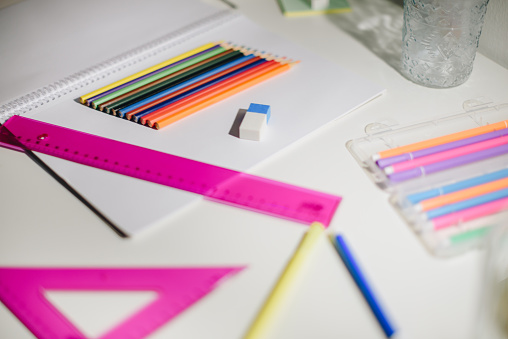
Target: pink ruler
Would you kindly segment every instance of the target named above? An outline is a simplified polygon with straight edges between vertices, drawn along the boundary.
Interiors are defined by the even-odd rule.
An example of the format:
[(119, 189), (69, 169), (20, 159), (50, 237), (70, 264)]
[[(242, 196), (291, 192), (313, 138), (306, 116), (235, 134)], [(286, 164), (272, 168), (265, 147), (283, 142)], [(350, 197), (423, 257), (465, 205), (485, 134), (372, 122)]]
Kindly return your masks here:
[(0, 268), (0, 299), (38, 339), (53, 339), (57, 338), (74, 339), (86, 339), (84, 335), (44, 297), (43, 290), (74, 291), (154, 291), (158, 293), (158, 298), (97, 339), (116, 339), (143, 338), (173, 318), (214, 289), (220, 281), (240, 271), (244, 267), (221, 267), (217, 268), (136, 268), (100, 269), (38, 268)]
[(15, 149), (36, 151), (86, 165), (203, 195), (208, 199), (308, 224), (316, 221), (328, 226), (341, 199), (340, 197), (287, 184), (172, 155), (46, 123), (14, 115), (3, 126), (0, 131), (0, 145)]

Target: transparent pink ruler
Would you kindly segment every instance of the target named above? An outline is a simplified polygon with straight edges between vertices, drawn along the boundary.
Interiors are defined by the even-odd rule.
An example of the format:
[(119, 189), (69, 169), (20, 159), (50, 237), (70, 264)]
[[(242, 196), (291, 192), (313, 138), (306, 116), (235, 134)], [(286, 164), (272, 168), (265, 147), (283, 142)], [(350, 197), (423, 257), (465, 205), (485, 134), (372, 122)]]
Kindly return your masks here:
[(12, 268), (0, 267), (0, 299), (13, 314), (39, 339), (53, 339), (57, 338), (74, 339), (87, 339), (61, 312), (42, 295), (44, 291), (156, 291), (159, 297), (135, 313), (118, 325), (95, 339), (118, 339), (143, 338), (173, 318), (213, 290), (220, 281), (239, 272), (244, 267), (184, 268), (88, 268), (83, 269), (65, 268)]
[(0, 128), (0, 145), (13, 149), (36, 151), (86, 165), (187, 191), (202, 195), (211, 200), (308, 224), (316, 221), (328, 226), (340, 202), (340, 197), (216, 166), (89, 134), (19, 116), (13, 116)]

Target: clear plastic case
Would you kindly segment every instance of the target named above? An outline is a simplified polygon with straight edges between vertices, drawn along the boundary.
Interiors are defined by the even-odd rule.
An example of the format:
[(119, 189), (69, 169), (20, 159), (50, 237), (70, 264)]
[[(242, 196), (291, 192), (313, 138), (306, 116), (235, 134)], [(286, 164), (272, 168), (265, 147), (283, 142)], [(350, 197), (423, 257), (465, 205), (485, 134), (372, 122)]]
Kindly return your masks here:
[[(491, 226), (508, 219), (508, 186), (504, 189), (500, 183), (508, 181), (508, 151), (504, 151), (508, 146), (508, 104), (495, 104), (484, 99), (467, 100), (463, 105), (463, 112), (433, 120), (405, 126), (392, 126), (376, 123), (366, 126), (366, 136), (347, 142), (347, 148), (376, 185), (387, 192), (391, 203), (405, 221), (433, 254), (443, 257), (456, 255), (481, 245)], [(495, 139), (499, 145), (493, 153), (494, 146), (478, 151), (473, 155), (470, 149), (495, 141), (485, 141), (481, 144), (470, 136), (460, 138), (462, 144), (466, 138), (473, 146), (457, 146), (457, 142), (447, 141), (448, 150), (428, 152), (434, 148), (403, 153), (404, 164), (390, 164), (390, 160), (379, 160), (379, 153), (416, 143), (431, 141), (441, 137), (460, 134), (483, 126), (487, 129), (497, 129), (495, 138), (489, 132), (474, 138)], [(494, 128), (495, 124), (503, 126), (499, 128)], [(444, 158), (436, 162), (437, 156)], [(437, 162), (447, 166), (436, 166)]]

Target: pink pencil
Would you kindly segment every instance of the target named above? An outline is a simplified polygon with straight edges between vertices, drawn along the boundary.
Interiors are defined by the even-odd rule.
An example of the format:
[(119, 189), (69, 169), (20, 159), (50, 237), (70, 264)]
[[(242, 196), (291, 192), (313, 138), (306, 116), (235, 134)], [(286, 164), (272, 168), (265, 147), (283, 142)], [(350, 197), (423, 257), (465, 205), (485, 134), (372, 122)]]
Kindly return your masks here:
[(434, 229), (437, 230), (453, 225), (459, 222), (466, 222), (478, 218), (494, 214), (506, 209), (508, 209), (508, 198), (504, 198), (492, 202), (477, 206), (453, 213), (445, 215), (441, 217), (436, 218), (431, 221)]
[(456, 157), (468, 154), (499, 146), (508, 143), (508, 136), (504, 136), (497, 138), (488, 140), (469, 145), (446, 151), (433, 154), (419, 158), (398, 163), (388, 166), (384, 169), (386, 174), (390, 175), (391, 174), (438, 162), (450, 159)]

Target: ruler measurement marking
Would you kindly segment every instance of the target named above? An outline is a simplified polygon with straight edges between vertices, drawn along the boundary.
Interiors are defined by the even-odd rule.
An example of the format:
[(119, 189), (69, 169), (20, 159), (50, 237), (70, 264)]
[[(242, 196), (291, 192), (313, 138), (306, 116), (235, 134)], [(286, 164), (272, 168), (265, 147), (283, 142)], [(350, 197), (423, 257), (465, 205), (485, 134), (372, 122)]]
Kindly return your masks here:
[[(275, 181), (184, 158), (61, 127), (22, 117), (15, 116), (4, 124), (8, 131), (2, 131), (2, 135), (7, 136), (7, 142), (14, 146), (9, 137), (9, 131), (16, 136), (17, 141), (25, 148), (85, 165), (199, 194), (211, 200), (287, 218), (306, 223), (318, 221), (327, 226), (340, 201), (339, 197)], [(17, 129), (12, 133), (12, 126)]]
[[(109, 169), (100, 161), (108, 162), (108, 159), (101, 160), (98, 156), (91, 155), (86, 152), (82, 157), (78, 157), (79, 151), (76, 150), (74, 153), (76, 157), (69, 156), (68, 147), (64, 151), (60, 151), (60, 146), (47, 143), (41, 146), (38, 141), (34, 142), (30, 137), (23, 141), (21, 136), (16, 137), (25, 145), (30, 143), (29, 147), (46, 154), (55, 153), (65, 159), (98, 168)], [(282, 214), (288, 217), (296, 218), (300, 216), (304, 217), (310, 221), (314, 218), (319, 218), (320, 214), (316, 209), (322, 210), (322, 205), (313, 205), (313, 203), (302, 204), (295, 209), (288, 206), (284, 206), (276, 202), (267, 202), (260, 197), (256, 208), (265, 210), (270, 213)], [(122, 174), (122, 171), (117, 168), (117, 166), (124, 166), (130, 172), (130, 176), (149, 181), (156, 182), (150, 174), (150, 170), (146, 169), (147, 176), (142, 174), (143, 170), (138, 166), (132, 169), (130, 164), (121, 164), (117, 161), (115, 161), (116, 166), (110, 166), (110, 170), (117, 173)], [(192, 188), (192, 181), (189, 186), (186, 179), (181, 177), (176, 180), (170, 175), (166, 176), (169, 180), (165, 184), (181, 189), (201, 194), (206, 194), (201, 190)], [(241, 202), (241, 192), (237, 192), (238, 197), (231, 197), (231, 193), (229, 189), (225, 189), (221, 194), (220, 189), (212, 195), (217, 199), (236, 204), (251, 206), (249, 202)], [(54, 146), (55, 151), (46, 150)]]

